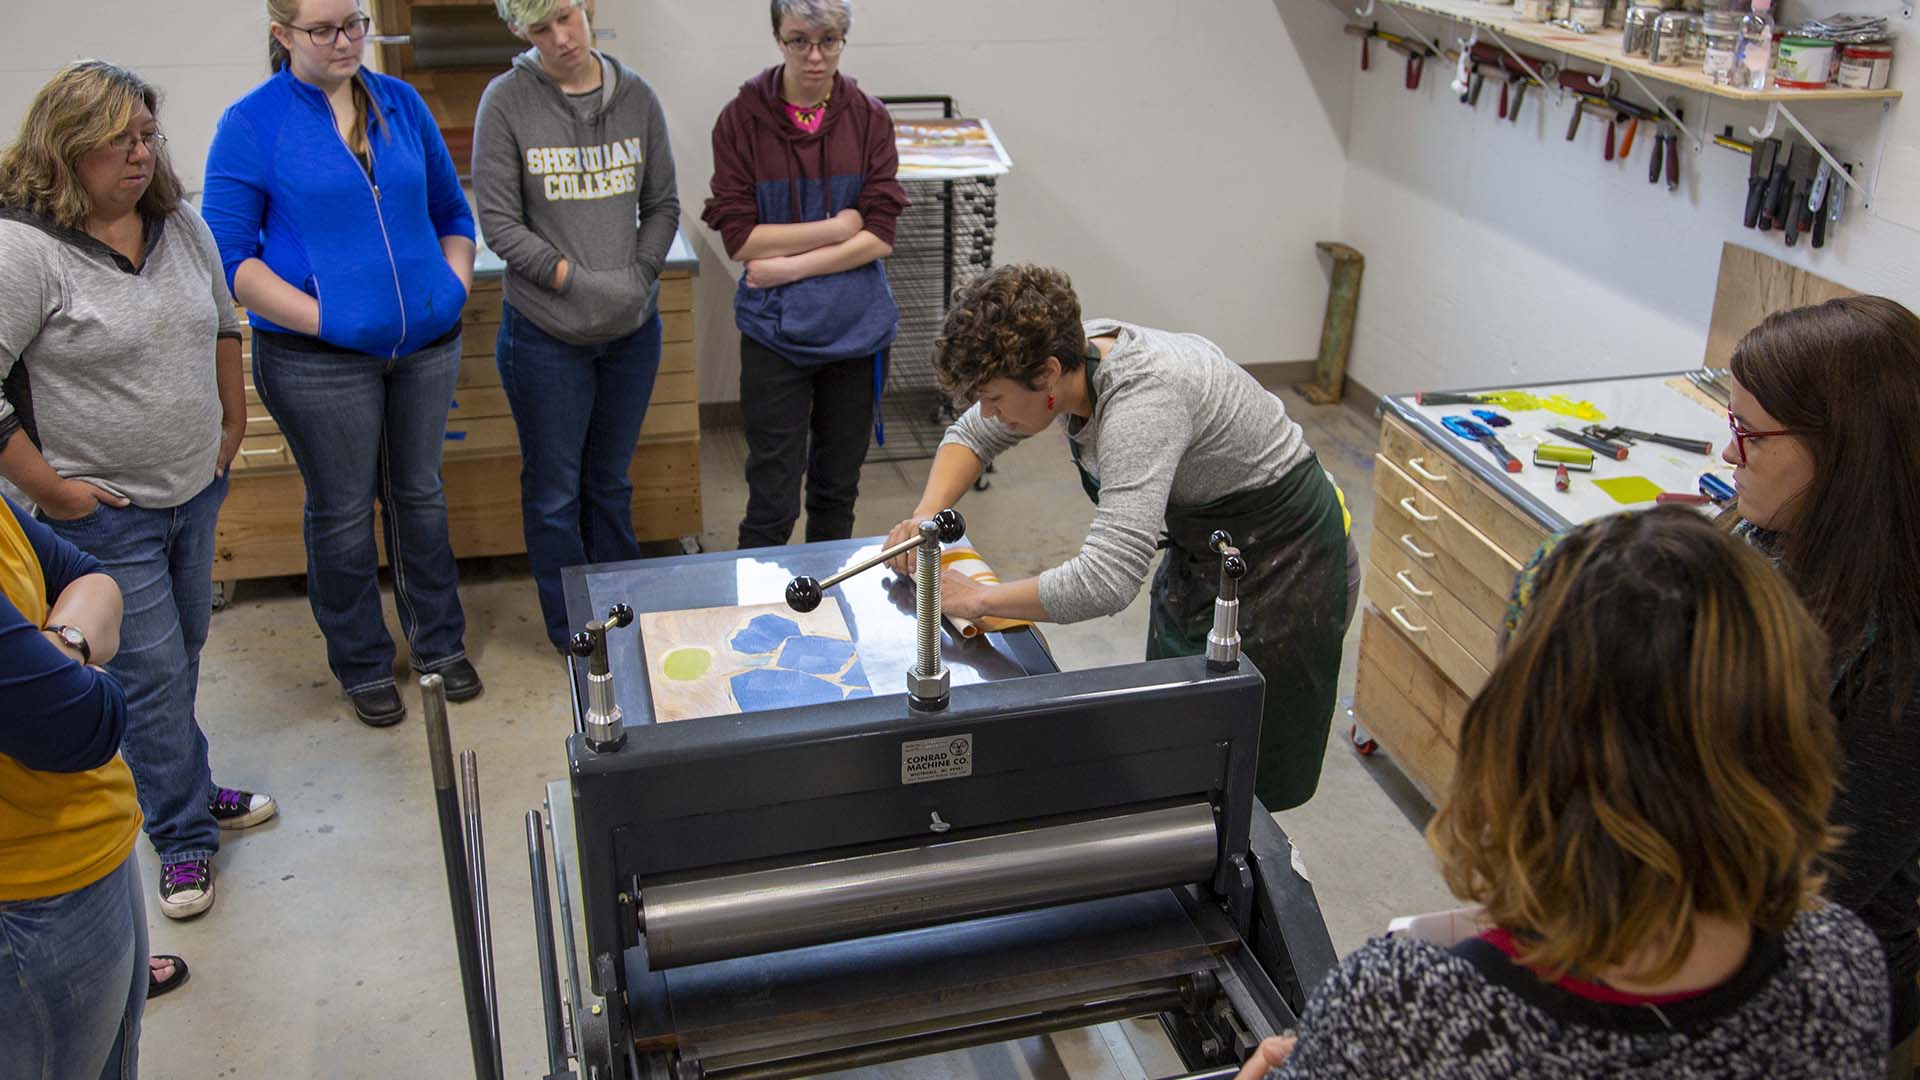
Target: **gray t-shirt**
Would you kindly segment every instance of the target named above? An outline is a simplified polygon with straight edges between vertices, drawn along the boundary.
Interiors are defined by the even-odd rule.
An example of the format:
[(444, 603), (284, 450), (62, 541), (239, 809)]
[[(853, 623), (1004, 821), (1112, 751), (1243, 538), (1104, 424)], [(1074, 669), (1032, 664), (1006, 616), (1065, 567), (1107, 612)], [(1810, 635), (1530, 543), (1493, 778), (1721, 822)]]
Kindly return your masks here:
[[(1090, 530), (1079, 555), (1039, 576), (1039, 596), (1051, 620), (1065, 624), (1123, 611), (1147, 578), (1169, 506), (1194, 506), (1275, 483), (1311, 453), (1299, 425), (1286, 415), (1284, 404), (1207, 338), (1098, 319), (1083, 323), (1088, 338), (1117, 335), (1117, 343), (1094, 373), (1095, 408), (1089, 420), (1069, 424), (1069, 436), (1080, 449), (1081, 465), (1099, 481), (1100, 500)], [(1025, 437), (984, 416), (976, 403), (951, 426), (942, 442), (962, 444), (987, 463)]]
[[(49, 465), (63, 478), (84, 480), (151, 509), (184, 504), (213, 481), (222, 431), (215, 371), (217, 338), (240, 336), (240, 327), (212, 235), (196, 211), (184, 204), (166, 218), (148, 221), (145, 258), (137, 272), (126, 258), (92, 237), (18, 210), (0, 213), (0, 377), (18, 386), (16, 367), (23, 367), (33, 433)], [(22, 438), (23, 417), (14, 400), (0, 401), (0, 434)]]

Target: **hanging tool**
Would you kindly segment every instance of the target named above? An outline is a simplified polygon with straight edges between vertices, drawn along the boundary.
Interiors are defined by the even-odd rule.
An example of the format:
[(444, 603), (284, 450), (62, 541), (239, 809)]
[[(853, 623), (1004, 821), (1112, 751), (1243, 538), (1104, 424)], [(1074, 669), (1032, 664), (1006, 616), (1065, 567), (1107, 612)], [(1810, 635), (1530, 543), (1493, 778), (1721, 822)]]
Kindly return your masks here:
[(1619, 147), (1618, 156), (1623, 162), (1630, 154), (1640, 121), (1637, 116), (1627, 115), (1626, 127), (1622, 135)]
[(1795, 246), (1803, 225), (1807, 223), (1808, 199), (1815, 179), (1817, 159), (1812, 153), (1798, 153), (1795, 157), (1789, 172), (1789, 189), (1787, 195), (1787, 212), (1784, 224), (1785, 242), (1788, 246)]
[[(1842, 183), (1833, 185), (1829, 200), (1828, 216), (1830, 225), (1837, 225), (1841, 220), (1848, 193), (1848, 185)], [(1843, 164), (1844, 169), (1848, 176), (1852, 176), (1854, 167), (1850, 164)]]
[(1515, 76), (1516, 84), (1510, 109), (1507, 116), (1509, 122), (1517, 125), (1518, 116), (1528, 87), (1532, 80), (1522, 72)]
[(1778, 224), (1784, 225), (1784, 201), (1790, 165), (1797, 148), (1791, 144), (1786, 144), (1783, 152), (1775, 156), (1773, 168), (1765, 190), (1758, 226), (1763, 231), (1770, 231)]
[(1515, 77), (1510, 75), (1501, 85), (1498, 106), (1497, 118), (1503, 120), (1507, 118), (1509, 111), (1510, 89)]
[[(1679, 164), (1678, 125), (1667, 119), (1662, 119), (1658, 125), (1649, 173), (1649, 183), (1656, 183), (1660, 179), (1663, 162), (1667, 188), (1671, 191), (1677, 189), (1679, 182)], [(1685, 117), (1678, 107), (1677, 99), (1670, 97), (1666, 100), (1668, 110), (1675, 116)]]
[(1807, 206), (1810, 217), (1811, 245), (1815, 248), (1824, 248), (1827, 222), (1826, 202), (1832, 186), (1833, 170), (1826, 160), (1822, 158), (1810, 195), (1807, 200)]
[(1747, 201), (1743, 220), (1746, 227), (1755, 229), (1762, 212), (1767, 186), (1773, 170), (1776, 156), (1780, 149), (1780, 140), (1769, 138), (1755, 144), (1749, 172)]
[(1412, 92), (1419, 89), (1424, 71), (1424, 63), (1428, 51), (1408, 52), (1406, 64), (1405, 87)]
[(1629, 447), (1601, 438), (1559, 427), (1549, 427), (1548, 432), (1568, 441), (1591, 448), (1598, 453), (1616, 460), (1626, 460), (1629, 455)]
[(1597, 439), (1630, 444), (1640, 442), (1651, 442), (1707, 456), (1712, 453), (1713, 444), (1709, 441), (1649, 432), (1621, 426), (1590, 425), (1583, 429), (1585, 434)]
[(1504, 470), (1511, 473), (1521, 472), (1522, 467), (1520, 460), (1508, 451), (1491, 429), (1474, 420), (1459, 416), (1442, 417), (1442, 424), (1456, 436), (1480, 443)]

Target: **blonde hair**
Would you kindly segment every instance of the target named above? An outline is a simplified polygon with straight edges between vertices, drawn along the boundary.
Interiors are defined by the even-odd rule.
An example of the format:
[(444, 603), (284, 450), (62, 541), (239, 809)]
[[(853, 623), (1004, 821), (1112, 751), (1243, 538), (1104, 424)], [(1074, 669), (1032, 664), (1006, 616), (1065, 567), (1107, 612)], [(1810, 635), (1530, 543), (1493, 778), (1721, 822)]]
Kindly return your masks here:
[[(347, 139), (350, 150), (356, 154), (365, 154), (369, 149), (367, 135), (370, 117), (386, 132), (384, 118), (368, 90), (362, 73), (357, 72), (353, 78), (353, 99), (355, 111), (355, 120)], [(299, 14), (300, 0), (266, 0), (266, 11), (270, 22), (281, 26), (292, 32)], [(291, 53), (269, 30), (268, 39), (269, 72), (276, 72), (291, 64)]]
[[(41, 88), (30, 104), (16, 140), (0, 154), (0, 205), (32, 212), (67, 228), (83, 229), (93, 203), (78, 177), (77, 162), (83, 155), (101, 149), (128, 130), (138, 106), (143, 104), (157, 120), (159, 97), (155, 88), (133, 72), (102, 60), (82, 60), (68, 64)], [(140, 212), (157, 218), (172, 214), (182, 199), (182, 187), (163, 146), (154, 149), (153, 175), (137, 206)]]
[(1572, 530), (1541, 563), (1530, 602), (1507, 651), (1463, 717), (1452, 794), (1428, 827), (1428, 838), (1456, 895), (1482, 903), (1492, 923), (1513, 932), (1524, 962), (1551, 978), (1598, 971), (1651, 955), (1653, 980), (1675, 974), (1693, 949), (1693, 917), (1718, 916), (1782, 933), (1823, 885), (1818, 863), (1838, 839), (1827, 818), (1836, 785), (1837, 741), (1827, 699), (1825, 637), (1782, 576), (1746, 545), (1684, 507), (1603, 518)]
[(493, 0), (499, 17), (511, 27), (522, 29), (551, 18), (563, 8), (585, 7), (587, 0)]

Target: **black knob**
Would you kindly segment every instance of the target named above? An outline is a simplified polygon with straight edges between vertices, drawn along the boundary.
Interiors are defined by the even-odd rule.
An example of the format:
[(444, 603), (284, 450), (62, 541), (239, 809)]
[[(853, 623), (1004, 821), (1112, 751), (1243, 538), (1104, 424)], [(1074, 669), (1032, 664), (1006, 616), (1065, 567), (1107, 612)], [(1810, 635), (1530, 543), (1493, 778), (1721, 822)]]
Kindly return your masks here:
[(583, 658), (590, 657), (595, 648), (595, 636), (585, 631), (577, 632), (569, 641), (569, 651), (576, 656)]
[(609, 628), (623, 627), (628, 625), (634, 620), (634, 610), (626, 603), (616, 603), (610, 609), (604, 624)]
[(1211, 533), (1208, 543), (1210, 548), (1217, 551), (1233, 546), (1233, 538), (1226, 530), (1216, 530)]
[(939, 530), (938, 535), (941, 542), (948, 544), (955, 543), (965, 535), (965, 522), (955, 509), (948, 508), (938, 512), (932, 518)]
[(1247, 572), (1247, 564), (1243, 556), (1236, 552), (1224, 557), (1222, 561), (1222, 571), (1228, 578), (1239, 579)]
[(790, 608), (803, 613), (812, 611), (818, 607), (823, 598), (823, 593), (817, 581), (813, 577), (795, 577), (785, 590), (785, 599)]

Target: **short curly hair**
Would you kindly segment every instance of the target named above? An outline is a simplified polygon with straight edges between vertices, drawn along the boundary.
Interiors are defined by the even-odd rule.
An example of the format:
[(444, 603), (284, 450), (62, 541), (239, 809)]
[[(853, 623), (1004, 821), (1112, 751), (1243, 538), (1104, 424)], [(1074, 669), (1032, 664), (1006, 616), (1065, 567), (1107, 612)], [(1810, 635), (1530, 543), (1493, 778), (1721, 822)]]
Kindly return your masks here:
[(1015, 264), (994, 268), (956, 290), (941, 334), (934, 342), (934, 365), (945, 391), (956, 400), (972, 401), (984, 383), (1004, 376), (1033, 390), (1047, 358), (1056, 357), (1063, 372), (1079, 368), (1087, 348), (1079, 301), (1066, 272), (1030, 264)]

